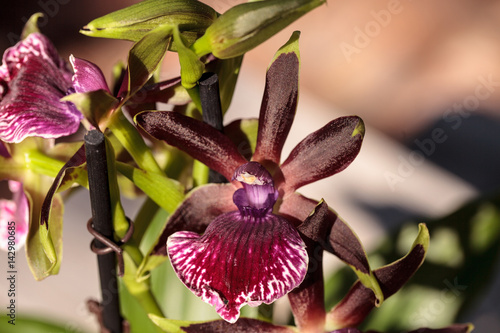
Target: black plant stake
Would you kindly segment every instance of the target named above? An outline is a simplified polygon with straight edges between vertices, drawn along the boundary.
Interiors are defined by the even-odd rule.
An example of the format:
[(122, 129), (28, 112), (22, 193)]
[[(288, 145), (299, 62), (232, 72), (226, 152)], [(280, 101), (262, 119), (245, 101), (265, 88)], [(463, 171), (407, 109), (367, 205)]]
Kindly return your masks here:
[[(203, 121), (223, 133), (223, 117), (220, 99), (218, 78), (217, 74), (210, 72), (205, 72), (199, 80), (199, 91), (202, 108)], [(209, 183), (223, 183), (227, 182), (224, 176), (211, 169), (209, 171)]]
[[(90, 199), (92, 212), (92, 218), (89, 224), (97, 234), (101, 235), (112, 242), (114, 233), (112, 221), (111, 207), (106, 152), (106, 146), (104, 134), (97, 130), (91, 130), (84, 136), (85, 144), (89, 184)], [(116, 260), (114, 251), (105, 251), (110, 247), (98, 239), (94, 239), (92, 244), (93, 250), (99, 254), (99, 249), (106, 253), (98, 255), (98, 264), (101, 284), (102, 306), (102, 323), (103, 327), (113, 333), (121, 333), (123, 320), (120, 314), (119, 299), (116, 271)]]

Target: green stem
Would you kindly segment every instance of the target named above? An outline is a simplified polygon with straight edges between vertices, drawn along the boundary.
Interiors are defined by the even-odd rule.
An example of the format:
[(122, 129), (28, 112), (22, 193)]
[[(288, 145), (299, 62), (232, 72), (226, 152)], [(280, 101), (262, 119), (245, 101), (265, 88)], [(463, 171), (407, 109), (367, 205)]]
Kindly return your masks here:
[(134, 126), (128, 120), (120, 109), (117, 109), (113, 114), (108, 125), (115, 136), (130, 154), (139, 167), (144, 170), (164, 174), (154, 157), (149, 147), (147, 146), (142, 137)]
[(209, 177), (209, 170), (210, 170), (206, 165), (201, 162), (197, 160), (193, 160), (193, 169), (192, 173), (193, 181), (193, 187), (195, 187), (203, 185), (208, 183)]
[(64, 166), (64, 162), (58, 160), (48, 156), (44, 154), (37, 150), (31, 150), (25, 153), (25, 159), (26, 167), (35, 173), (45, 175), (50, 177), (55, 178), (60, 170)]
[(159, 207), (151, 198), (147, 197), (137, 215), (135, 219), (135, 227), (132, 240), (137, 244), (140, 244), (145, 233), (151, 222), (158, 211)]
[(130, 255), (130, 248), (127, 248), (127, 251), (125, 251), (123, 256), (125, 265), (125, 274), (123, 278), (123, 281), (127, 289), (132, 296), (136, 298), (139, 303), (148, 314), (154, 314), (159, 316), (164, 317), (163, 313), (160, 307), (151, 291), (148, 281), (150, 280), (138, 282), (136, 278), (137, 264), (137, 253)]

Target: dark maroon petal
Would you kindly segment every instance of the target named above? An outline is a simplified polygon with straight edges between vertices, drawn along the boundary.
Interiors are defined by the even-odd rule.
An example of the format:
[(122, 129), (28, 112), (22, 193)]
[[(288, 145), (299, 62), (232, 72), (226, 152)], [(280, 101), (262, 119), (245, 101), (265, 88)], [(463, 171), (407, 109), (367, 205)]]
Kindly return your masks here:
[(10, 158), (11, 156), (9, 151), (9, 147), (8, 149), (7, 144), (0, 140), (0, 156), (1, 156), (5, 158)]
[(282, 149), (291, 127), (295, 114), (297, 104), (298, 88), (299, 60), (296, 53), (291, 52), (282, 54), (278, 56), (267, 71), (265, 88), (259, 118), (259, 129), (256, 150), (253, 159), (265, 165), (266, 160), (272, 162), (275, 166), (279, 164)]
[[(289, 293), (288, 296), (293, 314), (295, 319), (295, 323), (300, 331), (309, 332), (324, 332), (325, 318), (326, 314), (324, 300), (324, 285), (322, 264), (323, 262), (323, 248), (321, 244), (309, 237), (301, 233), (299, 228), (299, 232), (306, 245), (307, 252), (309, 257), (308, 272), (303, 282), (296, 288)], [(303, 224), (316, 223), (307, 221), (321, 218), (324, 213), (321, 209), (316, 209), (306, 220)]]
[(237, 147), (231, 142), (229, 138), (212, 127), (202, 122), (175, 112), (163, 111), (154, 111), (152, 112), (142, 112), (135, 117), (136, 121), (144, 130), (157, 139), (163, 140), (172, 145), (186, 152), (194, 158), (199, 160), (210, 168), (220, 173), (230, 181), (236, 168), (248, 161), (238, 152)]
[(342, 329), (336, 330), (329, 332), (332, 333), (364, 333), (359, 330), (355, 328), (344, 328)]
[(130, 97), (127, 103), (136, 104), (141, 104), (155, 102), (165, 103), (171, 105), (187, 105), (191, 100), (186, 93), (179, 94), (178, 92), (181, 85), (181, 77), (177, 77), (165, 81), (149, 84), (142, 87), (137, 93)]
[(443, 328), (439, 329), (421, 328), (407, 333), (467, 333), (471, 332), (474, 328), (475, 327), (471, 324), (456, 324)]
[[(332, 253), (357, 270), (364, 274), (370, 274), (370, 268), (366, 254), (361, 243), (356, 235), (344, 221), (333, 211), (329, 209), (326, 203), (321, 202), (316, 209), (317, 202), (313, 200), (306, 198), (299, 194), (294, 193), (285, 197), (279, 211), (283, 215), (299, 221), (305, 221), (297, 228), (303, 235), (320, 244), (326, 250)], [(308, 218), (309, 214), (314, 211), (314, 218)]]
[[(385, 299), (389, 297), (399, 290), (413, 275), (423, 262), (428, 246), (428, 231), (424, 224), (420, 224), (420, 229), (419, 236), (406, 256), (386, 266), (380, 268), (373, 271), (374, 275), (378, 281)], [(329, 324), (335, 327), (350, 327), (359, 325), (375, 306), (376, 300), (373, 292), (361, 284), (359, 280), (351, 287), (348, 293), (339, 304), (336, 305), (327, 316), (327, 320)]]
[(238, 319), (240, 308), (246, 304), (256, 306), (263, 303), (269, 304), (287, 293), (301, 283), (306, 273), (308, 261), (305, 245), (296, 230), (284, 218), (271, 214), (261, 218), (254, 218), (250, 216), (242, 216), (239, 211), (222, 214), (212, 222), (202, 236), (192, 232), (181, 231), (170, 236), (167, 243), (168, 254), (175, 272), (183, 283), (196, 295), (206, 302), (214, 306), (218, 314), (227, 321), (233, 323)]
[(49, 227), (48, 222), (49, 220), (52, 203), (53, 198), (58, 189), (67, 173), (71, 169), (86, 163), (85, 148), (83, 144), (78, 150), (65, 164), (59, 172), (53, 182), (46, 196), (42, 205), (41, 211), (41, 215), (40, 224), (45, 225), (48, 230)]
[(107, 84), (104, 76), (100, 68), (96, 65), (86, 60), (78, 58), (71, 56), (70, 61), (73, 67), (74, 73), (72, 80), (74, 89), (76, 93), (83, 93), (100, 90), (104, 90), (111, 94)]
[(190, 192), (182, 203), (170, 217), (153, 250), (152, 255), (163, 256), (167, 256), (166, 245), (168, 237), (174, 233), (181, 230), (199, 233), (203, 233), (208, 225), (218, 216), (224, 213), (237, 210), (237, 208), (231, 199), (236, 188), (231, 184), (208, 184), (197, 188)]
[(54, 47), (47, 38), (38, 33), (32, 33), (24, 40), (7, 50), (4, 55), (0, 73), (0, 139), (6, 142), (21, 142), (25, 137), (36, 136), (47, 138), (56, 138), (72, 134), (78, 129), (82, 115), (70, 103), (59, 101), (66, 94), (71, 86), (71, 73), (64, 62), (57, 54)]
[(322, 128), (308, 136), (295, 147), (281, 167), (285, 182), (283, 188), (287, 193), (291, 193), (302, 186), (335, 174), (346, 168), (356, 157), (360, 150), (364, 134), (364, 126), (361, 118), (354, 116), (338, 118), (330, 122)]
[(189, 333), (244, 333), (292, 333), (296, 331), (288, 327), (275, 325), (254, 319), (246, 318), (241, 318), (236, 323), (232, 324), (222, 320), (213, 321), (209, 322), (189, 325), (190, 326), (181, 327), (184, 332)]

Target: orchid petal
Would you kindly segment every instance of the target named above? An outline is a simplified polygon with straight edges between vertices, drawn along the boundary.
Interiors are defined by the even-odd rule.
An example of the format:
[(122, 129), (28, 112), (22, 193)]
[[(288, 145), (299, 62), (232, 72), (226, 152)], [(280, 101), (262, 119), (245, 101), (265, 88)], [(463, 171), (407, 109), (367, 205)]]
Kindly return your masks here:
[(56, 138), (72, 134), (78, 129), (82, 115), (70, 103), (59, 101), (67, 92), (71, 86), (71, 73), (64, 62), (58, 55), (54, 47), (46, 37), (38, 33), (32, 33), (25, 39), (6, 51), (3, 58), (3, 64), (0, 68), (0, 137), (3, 141), (19, 143), (25, 138), (31, 136), (37, 136), (45, 138)]
[[(429, 235), (428, 230), (425, 224), (419, 224), (419, 233), (411, 249), (406, 256), (386, 266), (380, 268), (372, 271), (379, 283), (385, 298), (390, 297), (403, 286), (421, 265), (425, 257), (429, 243)], [(327, 315), (327, 325), (336, 328), (355, 326), (360, 324), (375, 306), (376, 300), (372, 291), (361, 284), (358, 280), (351, 288), (348, 293), (341, 302), (334, 307)]]
[(71, 176), (70, 173), (74, 171), (77, 172), (87, 172), (81, 169), (83, 168), (76, 169), (86, 163), (85, 148), (83, 144), (76, 152), (65, 164), (59, 172), (53, 182), (43, 202), (41, 209), (40, 221), (40, 225), (45, 225), (46, 229), (49, 230), (49, 222), (52, 205), (54, 196), (57, 191), (62, 184), (63, 181), (66, 177), (66, 181), (70, 181), (75, 180), (78, 175), (76, 173)]
[(327, 177), (337, 173), (344, 169), (352, 162), (359, 152), (364, 134), (364, 125), (362, 119), (356, 116), (338, 118), (330, 122), (322, 128), (308, 136), (295, 147), (281, 167), (285, 182), (284, 187), (285, 192), (292, 192), (302, 186)]
[(72, 80), (74, 89), (76, 93), (83, 93), (100, 90), (103, 90), (111, 94), (107, 84), (104, 76), (100, 68), (96, 65), (84, 59), (76, 58), (72, 55), (70, 57), (70, 62), (73, 67), (74, 73)]
[(136, 121), (144, 130), (157, 139), (163, 140), (172, 145), (182, 150), (230, 180), (236, 168), (248, 161), (239, 153), (236, 146), (231, 142), (229, 138), (212, 127), (202, 122), (175, 112), (163, 111), (155, 111), (151, 112), (142, 112), (135, 117)]
[(237, 208), (232, 201), (232, 198), (235, 188), (232, 184), (209, 184), (197, 188), (193, 190), (187, 195), (185, 199), (172, 215), (168, 219), (167, 223), (156, 241), (141, 264), (137, 273), (138, 277), (145, 277), (149, 272), (167, 259), (167, 250), (166, 246), (168, 237), (174, 233), (182, 230), (200, 233), (204, 232), (208, 225), (218, 216), (224, 213), (237, 210)]
[[(326, 204), (322, 202), (316, 208), (317, 202), (295, 193), (285, 197), (280, 208), (280, 213), (290, 219), (297, 221), (305, 221), (297, 228), (303, 235), (321, 245), (323, 249), (335, 255), (351, 267), (365, 286), (371, 289), (375, 293), (377, 300), (377, 305), (381, 304), (384, 298), (377, 281), (373, 275), (366, 254), (362, 245), (356, 234), (351, 229), (348, 224), (341, 219), (335, 212), (328, 208)], [(309, 212), (315, 211), (314, 219), (308, 218)]]
[(297, 331), (290, 327), (276, 325), (256, 319), (246, 318), (241, 318), (235, 323), (231, 324), (223, 320), (219, 320), (203, 322), (194, 322), (169, 319), (157, 316), (153, 314), (149, 314), (149, 318), (159, 327), (166, 332), (179, 332), (194, 333), (198, 332), (209, 333), (219, 333), (223, 332), (240, 333), (258, 332), (261, 333), (293, 333)]
[(275, 166), (279, 164), (282, 149), (291, 127), (294, 118), (297, 105), (298, 95), (299, 63), (298, 50), (297, 52), (283, 53), (278, 52), (279, 56), (275, 59), (267, 71), (265, 88), (259, 118), (259, 129), (256, 150), (253, 159), (265, 165), (265, 161), (271, 161)]
[(308, 258), (303, 241), (288, 221), (279, 216), (270, 214), (260, 218), (249, 216), (242, 216), (239, 211), (234, 211), (219, 216), (211, 223), (202, 237), (192, 232), (183, 231), (173, 234), (167, 241), (168, 254), (175, 272), (183, 283), (196, 295), (215, 307), (218, 314), (228, 322), (233, 323), (238, 319), (240, 308), (244, 305), (256, 306), (263, 303), (269, 304), (287, 293), (301, 283), (306, 273)]
[(225, 332), (238, 333), (257, 332), (262, 333), (292, 333), (296, 331), (291, 328), (284, 326), (280, 326), (250, 318), (242, 318), (233, 324), (227, 323), (226, 321), (220, 320), (204, 323), (192, 324), (188, 326), (182, 327), (182, 330), (187, 333), (194, 333), (198, 332), (211, 333)]
[[(323, 268), (323, 248), (320, 243), (303, 234), (299, 228), (299, 232), (306, 245), (309, 258), (308, 272), (303, 282), (296, 288), (289, 293), (288, 296), (293, 314), (294, 314), (295, 322), (300, 331), (309, 332), (323, 332), (324, 330), (326, 311), (325, 313)], [(316, 224), (316, 222), (309, 222), (309, 220), (320, 219), (323, 217), (324, 211), (329, 209), (325, 202), (321, 202), (318, 208), (313, 211), (306, 219), (303, 225)]]
[(10, 158), (11, 156), (8, 146), (4, 142), (0, 140), (0, 156), (4, 158)]
[[(409, 333), (469, 333), (473, 330), (474, 326), (471, 324), (454, 324), (444, 328), (439, 329), (421, 328), (408, 332)], [(364, 333), (356, 328), (343, 328), (336, 330), (329, 332), (331, 333)], [(366, 331), (366, 333), (379, 333), (376, 331), (369, 330), (371, 331)]]
[(30, 209), (27, 197), (24, 192), (22, 183), (15, 181), (8, 181), (9, 188), (13, 195), (12, 200), (0, 200), (0, 249), (7, 251), (11, 251), (8, 246), (14, 246), (8, 242), (13, 240), (15, 244), (15, 250), (19, 250), (25, 243), (29, 227), (29, 217)]
[(474, 328), (475, 327), (471, 324), (454, 324), (445, 328), (438, 329), (422, 328), (409, 332), (410, 333), (471, 333)]

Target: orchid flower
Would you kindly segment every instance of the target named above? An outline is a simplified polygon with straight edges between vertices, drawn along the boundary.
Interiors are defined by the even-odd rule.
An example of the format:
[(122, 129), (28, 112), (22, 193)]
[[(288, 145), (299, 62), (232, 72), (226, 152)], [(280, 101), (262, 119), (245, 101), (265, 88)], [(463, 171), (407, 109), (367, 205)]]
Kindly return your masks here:
[(17, 251), (24, 245), (28, 233), (29, 225), (29, 203), (23, 189), (22, 183), (12, 180), (7, 182), (13, 197), (9, 200), (5, 199), (0, 199), (0, 249), (7, 251), (14, 243)]
[[(223, 320), (219, 320), (204, 322), (190, 322), (161, 318), (151, 315), (151, 319), (159, 326), (170, 331), (174, 330), (180, 332), (226, 332), (241, 333), (251, 331), (258, 332), (281, 333), (363, 333), (356, 327), (362, 322), (375, 306), (375, 296), (372, 290), (366, 287), (358, 280), (353, 285), (344, 298), (327, 314), (315, 304), (303, 302), (301, 311), (293, 308), (297, 327), (277, 325), (256, 319), (242, 318), (233, 324)], [(387, 265), (374, 270), (374, 274), (381, 287), (384, 297), (388, 298), (400, 289), (409, 280), (422, 264), (429, 246), (429, 233), (425, 224), (420, 224), (418, 234), (411, 248), (405, 256)], [(454, 324), (447, 327), (438, 329), (424, 328), (413, 330), (407, 333), (470, 333), (474, 328), (472, 324)], [(320, 224), (328, 210), (327, 205), (322, 201), (304, 223), (307, 227), (304, 229), (299, 226), (299, 230), (305, 230), (309, 226)], [(315, 257), (317, 265), (322, 266), (322, 257)], [(307, 288), (305, 280), (293, 293), (298, 289)], [(313, 284), (322, 285), (322, 278), (312, 282)], [(314, 316), (316, 324), (306, 319)], [(364, 333), (376, 333), (379, 331), (369, 330)], [(307, 301), (306, 293), (301, 295)], [(321, 233), (321, 228), (317, 230), (317, 234)], [(314, 271), (310, 269), (310, 274)]]
[[(83, 116), (72, 104), (60, 99), (72, 92), (72, 73), (67, 64), (58, 54), (54, 46), (49, 39), (38, 31), (35, 24), (40, 14), (34, 14), (25, 26), (22, 40), (5, 51), (0, 69), (0, 179), (8, 180), (13, 194), (13, 201), (2, 201), (1, 213), (3, 220), (13, 220), (19, 229), (16, 235), (21, 240), (25, 240), (28, 263), (36, 280), (40, 280), (58, 271), (62, 246), (62, 200), (59, 194), (54, 194), (47, 207), (52, 209), (50, 216), (52, 227), (44, 230), (38, 227), (44, 196), (44, 192), (62, 164), (58, 159), (74, 153), (73, 149), (65, 145), (64, 153), (59, 149), (58, 158), (51, 156), (55, 149), (54, 140), (74, 133), (78, 130)], [(11, 210), (15, 206), (17, 215), (11, 217)], [(2, 235), (5, 228), (2, 221)]]
[(58, 54), (55, 48), (48, 38), (40, 33), (31, 33), (23, 40), (5, 51), (0, 69), (0, 139), (6, 142), (18, 143), (27, 137), (34, 136), (46, 138), (57, 138), (76, 133), (83, 115), (70, 103), (59, 100), (70, 92), (72, 87), (71, 80), (72, 73), (65, 62)]
[[(260, 114), (256, 147), (250, 162), (239, 152), (238, 147), (230, 138), (202, 122), (178, 113), (166, 111), (143, 112), (136, 116), (137, 123), (151, 135), (181, 149), (221, 174), (233, 183), (205, 185), (194, 189), (171, 217), (151, 255), (169, 256), (174, 269), (181, 281), (194, 293), (213, 306), (223, 319), (234, 323), (238, 318), (240, 309), (244, 304), (255, 305), (272, 302), (298, 286), (307, 274), (308, 261), (305, 244), (301, 239), (297, 228), (309, 215), (319, 203), (294, 192), (300, 187), (334, 174), (344, 169), (354, 160), (360, 149), (364, 131), (363, 121), (357, 116), (339, 117), (308, 136), (295, 147), (284, 162), (280, 164), (280, 155), (294, 118), (298, 94), (299, 57), (297, 44), (298, 34), (294, 34), (291, 39), (276, 55), (267, 73), (265, 90)], [(384, 298), (370, 269), (364, 250), (356, 235), (332, 210), (324, 216), (327, 227), (324, 246), (353, 268), (365, 285), (374, 290), (379, 302)]]

